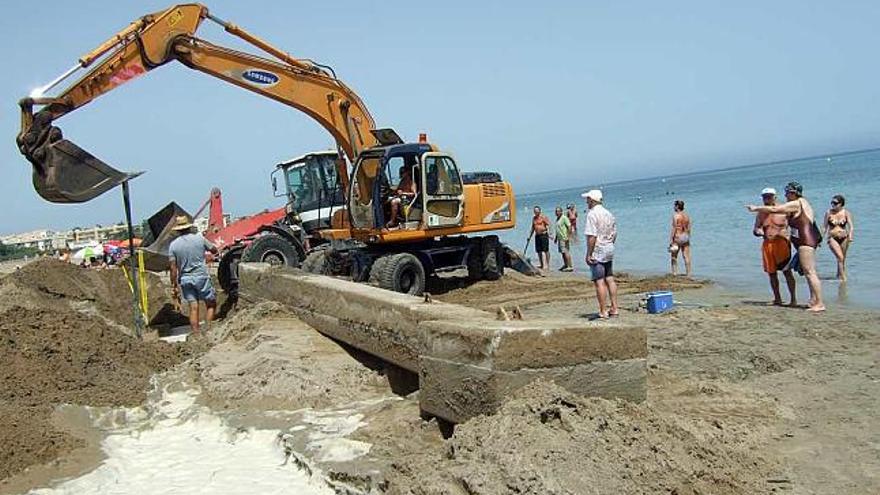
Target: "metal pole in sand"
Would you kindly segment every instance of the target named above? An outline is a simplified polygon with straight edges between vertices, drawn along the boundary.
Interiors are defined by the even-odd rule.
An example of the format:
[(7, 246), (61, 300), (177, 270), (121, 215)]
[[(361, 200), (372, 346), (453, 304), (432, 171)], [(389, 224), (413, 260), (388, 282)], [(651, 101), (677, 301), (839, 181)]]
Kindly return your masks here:
[(132, 223), (130, 197), (129, 190), (129, 181), (141, 174), (131, 174), (122, 184), (123, 197), (128, 234), (129, 244), (129, 253), (130, 271), (132, 278), (132, 295), (135, 331), (136, 338), (143, 338), (143, 331), (145, 324), (140, 306), (141, 297), (140, 292), (139, 274), (137, 258), (134, 253), (134, 232)]

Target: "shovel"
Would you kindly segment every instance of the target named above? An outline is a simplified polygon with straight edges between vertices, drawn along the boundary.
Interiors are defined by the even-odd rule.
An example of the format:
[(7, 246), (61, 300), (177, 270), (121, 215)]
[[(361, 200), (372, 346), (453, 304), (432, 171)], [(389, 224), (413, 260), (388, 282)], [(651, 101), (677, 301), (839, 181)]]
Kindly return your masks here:
[(527, 256), (527, 250), (533, 236), (533, 231), (529, 236), (522, 252), (523, 256), (524, 259), (530, 263), (531, 262), (530, 257)]

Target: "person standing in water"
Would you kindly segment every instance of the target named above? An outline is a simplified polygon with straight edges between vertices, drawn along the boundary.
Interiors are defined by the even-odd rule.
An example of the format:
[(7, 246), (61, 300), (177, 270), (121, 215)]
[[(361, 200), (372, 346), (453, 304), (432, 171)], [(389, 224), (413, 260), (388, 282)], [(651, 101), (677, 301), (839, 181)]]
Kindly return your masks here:
[(577, 243), (578, 227), (578, 214), (577, 209), (575, 204), (569, 202), (566, 213), (571, 227), (571, 234), (570, 238), (572, 243)]
[(854, 226), (854, 222), (851, 212), (845, 208), (845, 198), (839, 194), (832, 197), (830, 209), (826, 212), (824, 220), (824, 235), (827, 239), (828, 246), (837, 259), (837, 278), (846, 283), (847, 278), (845, 262), (849, 245), (853, 242)]
[(686, 272), (686, 276), (690, 277), (692, 274), (692, 267), (690, 243), (691, 231), (691, 220), (688, 214), (684, 212), (684, 201), (675, 199), (673, 207), (672, 225), (670, 239), (669, 251), (671, 255), (671, 272), (674, 277), (677, 273), (678, 265), (678, 254), (681, 253), (684, 259)]
[(803, 195), (803, 187), (797, 182), (792, 181), (784, 187), (787, 202), (781, 205), (767, 206), (747, 205), (748, 210), (752, 212), (773, 214), (782, 213), (787, 215), (792, 243), (796, 247), (801, 269), (808, 283), (811, 295), (807, 310), (814, 312), (820, 312), (826, 309), (822, 298), (821, 285), (816, 266), (816, 250), (821, 243), (822, 237), (815, 220), (815, 214), (813, 208)]
[[(788, 220), (786, 214), (757, 213), (753, 230), (753, 234), (758, 237), (763, 237), (762, 250), (763, 269), (768, 275), (772, 292), (774, 297), (772, 304), (778, 306), (782, 304), (778, 272), (782, 271), (787, 283), (788, 291), (790, 295), (790, 306), (796, 306), (796, 282), (790, 265), (791, 257), (791, 247), (788, 235)], [(777, 199), (776, 190), (772, 188), (766, 188), (760, 192), (764, 206), (775, 206)]]

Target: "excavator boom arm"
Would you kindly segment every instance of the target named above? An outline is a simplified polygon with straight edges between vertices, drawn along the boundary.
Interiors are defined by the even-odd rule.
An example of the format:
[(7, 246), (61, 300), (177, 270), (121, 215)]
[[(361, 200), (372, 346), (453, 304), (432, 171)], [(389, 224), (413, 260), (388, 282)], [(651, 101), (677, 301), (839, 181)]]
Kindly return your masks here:
[[(361, 99), (329, 70), (308, 60), (297, 59), (244, 30), (213, 15), (201, 4), (181, 4), (139, 19), (79, 59), (77, 66), (30, 96), (21, 100), (22, 122), (17, 142), (22, 153), (33, 165), (33, 183), (40, 196), (52, 202), (77, 202), (88, 201), (127, 179), (127, 175), (111, 167), (62, 137), (60, 130), (51, 124), (57, 119), (79, 108), (111, 90), (172, 60), (177, 60), (186, 66), (295, 108), (309, 115), (331, 133), (340, 149), (353, 161), (362, 150), (375, 144), (373, 119)], [(194, 34), (205, 19), (217, 22), (229, 33), (242, 39), (271, 57), (259, 56), (218, 46), (195, 37)], [(89, 69), (78, 81), (52, 98), (42, 95), (80, 69)], [(344, 160), (339, 160), (340, 176), (348, 180)], [(34, 114), (34, 105), (43, 106)]]

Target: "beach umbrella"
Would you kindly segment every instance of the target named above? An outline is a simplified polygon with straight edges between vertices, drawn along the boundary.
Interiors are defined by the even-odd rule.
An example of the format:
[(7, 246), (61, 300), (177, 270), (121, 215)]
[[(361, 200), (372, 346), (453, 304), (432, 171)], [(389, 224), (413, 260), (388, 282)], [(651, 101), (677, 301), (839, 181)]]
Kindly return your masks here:
[(99, 257), (103, 256), (103, 251), (100, 247), (88, 246), (77, 251), (71, 258), (72, 262), (78, 263), (93, 257)]
[[(129, 243), (128, 238), (124, 240), (109, 240), (104, 243), (105, 246), (109, 245), (121, 248), (128, 248)], [(135, 247), (139, 247), (142, 243), (142, 239), (136, 237), (132, 239), (132, 243)]]

